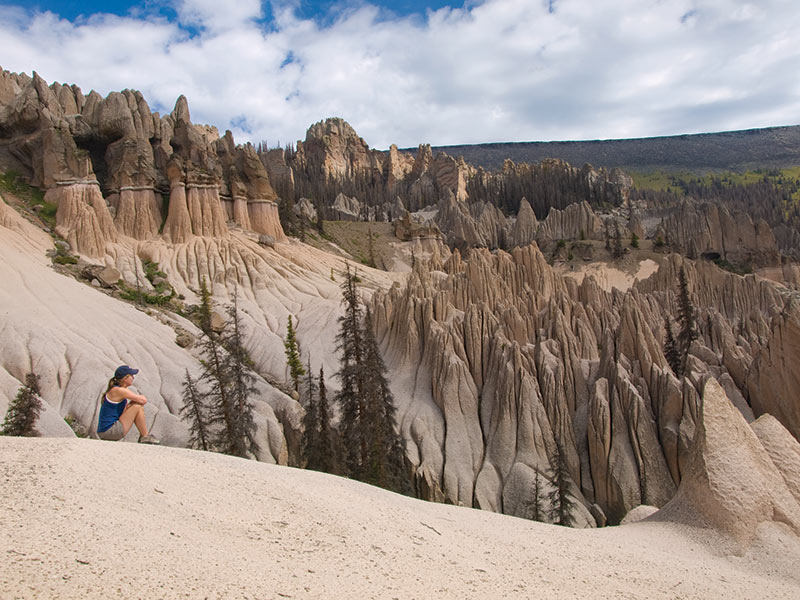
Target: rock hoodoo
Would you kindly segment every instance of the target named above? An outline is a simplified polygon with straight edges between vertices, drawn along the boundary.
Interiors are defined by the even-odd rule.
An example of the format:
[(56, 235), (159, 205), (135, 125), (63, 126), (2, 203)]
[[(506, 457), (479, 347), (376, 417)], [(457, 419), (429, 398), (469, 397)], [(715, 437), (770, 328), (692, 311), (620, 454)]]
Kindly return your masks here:
[[(756, 434), (732, 405), (721, 386), (712, 378), (705, 385), (699, 411), (694, 442), (679, 489), (676, 495), (656, 518), (681, 520), (695, 524), (699, 521), (733, 537), (739, 543), (746, 547), (756, 534), (756, 529), (760, 523), (776, 521), (787, 526), (800, 536), (800, 504), (787, 483), (795, 485), (797, 481), (788, 481), (771, 457), (775, 456), (784, 468), (780, 456), (788, 457), (798, 451), (797, 443), (784, 437), (768, 443), (772, 451), (766, 450)], [(757, 427), (764, 434), (779, 425), (773, 420), (772, 424)]]
[[(228, 221), (283, 240), (274, 191), (265, 167), (252, 145), (236, 146), (230, 133), (220, 138), (214, 128), (191, 124), (187, 98), (180, 96), (172, 113), (163, 117), (151, 112), (141, 93), (133, 91), (114, 92), (103, 98), (94, 92), (85, 97), (79, 88), (55, 83), (49, 86), (36, 74), (32, 77), (3, 71), (0, 81), (0, 168), (22, 173), (32, 185), (47, 189), (47, 201), (58, 205), (58, 230), (77, 252), (93, 258), (106, 254), (106, 244), (115, 242), (120, 235), (143, 241), (163, 235), (169, 241), (182, 244), (192, 236), (225, 236)], [(229, 215), (224, 204), (231, 204)]]

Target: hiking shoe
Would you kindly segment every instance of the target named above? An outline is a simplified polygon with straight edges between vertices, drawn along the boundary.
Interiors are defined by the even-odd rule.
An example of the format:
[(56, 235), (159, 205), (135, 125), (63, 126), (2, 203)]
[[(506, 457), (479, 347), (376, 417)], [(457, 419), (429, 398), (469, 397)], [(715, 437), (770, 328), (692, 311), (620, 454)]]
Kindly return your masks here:
[(161, 442), (151, 434), (147, 434), (149, 435), (139, 437), (138, 443), (144, 444), (148, 444), (157, 445)]

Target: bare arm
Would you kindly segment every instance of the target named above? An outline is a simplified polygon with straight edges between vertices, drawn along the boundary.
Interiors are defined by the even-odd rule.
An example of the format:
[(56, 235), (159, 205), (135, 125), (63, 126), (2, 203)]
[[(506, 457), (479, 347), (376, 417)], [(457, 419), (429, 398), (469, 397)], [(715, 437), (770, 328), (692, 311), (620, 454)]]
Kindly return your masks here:
[(111, 389), (108, 394), (109, 400), (116, 402), (126, 399), (133, 403), (143, 405), (147, 403), (147, 398), (143, 395), (137, 394), (126, 388), (118, 386)]

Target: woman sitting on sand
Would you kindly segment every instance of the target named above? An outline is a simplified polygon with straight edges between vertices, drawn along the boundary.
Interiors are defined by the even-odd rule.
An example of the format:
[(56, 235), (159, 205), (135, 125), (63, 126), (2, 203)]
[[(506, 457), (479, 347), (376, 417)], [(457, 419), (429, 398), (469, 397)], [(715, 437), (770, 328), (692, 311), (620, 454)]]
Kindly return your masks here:
[(146, 397), (132, 392), (129, 388), (139, 370), (123, 365), (116, 369), (114, 376), (109, 382), (107, 389), (103, 397), (99, 414), (97, 430), (98, 436), (101, 440), (117, 441), (123, 438), (134, 424), (140, 432), (139, 443), (152, 444), (160, 444), (158, 440), (148, 432), (143, 408), (147, 401)]

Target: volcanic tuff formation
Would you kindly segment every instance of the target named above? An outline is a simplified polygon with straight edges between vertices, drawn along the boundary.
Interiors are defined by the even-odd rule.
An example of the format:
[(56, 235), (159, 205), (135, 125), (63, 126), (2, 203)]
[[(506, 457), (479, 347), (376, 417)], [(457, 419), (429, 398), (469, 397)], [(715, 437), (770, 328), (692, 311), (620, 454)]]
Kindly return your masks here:
[[(416, 469), (417, 490), (423, 496), (527, 517), (535, 473), (548, 474), (556, 443), (564, 446), (584, 522), (617, 522), (640, 503), (662, 507), (673, 495), (685, 473), (704, 387), (709, 379), (718, 380), (734, 404), (750, 419), (768, 410), (796, 437), (800, 437), (791, 388), (796, 369), (773, 368), (772, 357), (780, 355), (785, 365), (798, 365), (800, 346), (792, 342), (791, 324), (798, 314), (796, 294), (765, 280), (729, 274), (708, 263), (693, 263), (674, 255), (663, 263), (658, 273), (625, 293), (602, 291), (591, 277), (578, 284), (555, 273), (534, 244), (508, 253), (473, 249), (465, 260), (457, 250), (444, 264), (416, 268), (407, 286), (373, 296), (373, 311), (404, 417), (403, 425)], [(675, 284), (680, 267), (686, 268), (701, 334), (691, 348), (687, 378), (677, 379), (665, 361), (663, 315), (676, 313)], [(761, 373), (769, 371), (771, 382), (763, 385)]]
[(35, 72), (32, 77), (2, 71), (0, 78), (0, 166), (5, 171), (17, 171), (33, 185), (47, 190), (45, 200), (58, 205), (56, 231), (79, 253), (100, 259), (106, 252), (106, 245), (117, 241), (120, 235), (144, 241), (162, 236), (168, 242), (183, 243), (195, 236), (225, 237), (229, 221), (245, 229), (283, 239), (277, 212), (276, 197), (263, 163), (251, 145), (235, 146), (230, 132), (220, 138), (215, 129), (191, 124), (187, 100), (180, 96), (170, 116), (151, 112), (141, 93), (132, 91), (114, 92), (103, 98), (93, 91), (86, 97), (78, 87), (58, 84), (47, 85)]
[[(624, 235), (663, 236), (675, 249), (771, 266), (778, 281), (797, 282), (797, 269), (780, 263), (779, 243), (792, 235), (774, 234), (766, 224), (709, 203), (688, 202), (677, 210), (629, 201), (630, 180), (621, 173), (551, 161), (533, 167), (508, 163), (493, 176), (421, 145), (415, 157), (392, 148), (386, 153), (371, 150), (346, 122), (334, 118), (314, 125), (296, 149), (259, 151), (190, 121), (187, 101), (180, 97), (171, 115), (152, 114), (138, 92), (83, 96), (79, 89), (5, 72), (0, 79), (0, 167), (21, 173), (57, 205), (56, 230), (88, 264), (83, 271), (117, 270), (123, 282), (153, 288), (141, 274), (143, 258), (157, 262), (176, 291), (192, 301), (203, 277), (213, 286), (217, 305), (239, 295), (248, 335), (247, 346), (260, 373), (270, 380), (285, 380), (282, 338), (288, 316), (296, 317), (301, 345), (329, 375), (338, 370), (334, 336), (341, 310), (339, 288), (342, 260), (286, 238), (278, 220), (276, 188), (296, 191), (298, 212), (309, 220), (322, 213), (395, 219), (395, 231), (416, 255), (410, 275), (362, 269), (359, 273), (389, 370), (417, 493), (422, 497), (529, 517), (534, 479), (551, 471), (558, 445), (566, 456), (579, 526), (616, 523), (638, 505), (664, 506), (680, 491), (675, 502), (705, 515), (718, 512), (712, 504), (697, 506), (704, 484), (716, 495), (726, 482), (703, 482), (704, 468), (729, 430), (747, 438), (758, 468), (771, 471), (764, 481), (775, 483), (778, 472), (791, 494), (798, 489), (796, 439), (800, 439), (800, 405), (794, 396), (800, 353), (798, 293), (754, 275), (741, 277), (707, 262), (666, 255), (657, 273), (626, 291), (604, 291), (591, 276), (579, 283), (558, 273), (541, 252), (565, 240), (597, 242), (614, 223)], [(104, 373), (123, 362), (144, 366), (143, 391), (153, 398), (154, 431), (172, 445), (186, 444), (187, 430), (178, 417), (182, 374), (200, 370), (195, 354), (172, 341), (198, 330), (179, 315), (159, 313), (158, 320), (50, 270), (43, 255), (53, 242), (0, 201), (2, 275), (17, 285), (3, 290), (3, 339), (12, 340), (0, 354), (0, 410), (30, 368), (45, 370), (46, 432), (69, 434), (60, 417), (70, 415), (91, 429)], [(258, 423), (262, 461), (297, 462), (302, 406), (263, 380), (259, 380)], [(664, 358), (664, 316), (677, 313), (676, 285), (679, 269), (685, 268), (700, 335), (689, 350), (686, 376), (678, 380)], [(757, 520), (774, 517), (794, 527), (796, 522), (786, 493), (760, 498)], [(481, 189), (505, 194), (514, 204), (502, 207), (478, 196)], [(514, 195), (523, 175), (532, 177), (531, 193)], [(737, 518), (735, 506), (723, 518)], [(606, 203), (615, 211), (599, 214)]]

